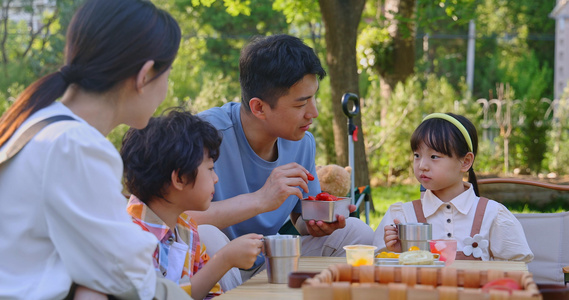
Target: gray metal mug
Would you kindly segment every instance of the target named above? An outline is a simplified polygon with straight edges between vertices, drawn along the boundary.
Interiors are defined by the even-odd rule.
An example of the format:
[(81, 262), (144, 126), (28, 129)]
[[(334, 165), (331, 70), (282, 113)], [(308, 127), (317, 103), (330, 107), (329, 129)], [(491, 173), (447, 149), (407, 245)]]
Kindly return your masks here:
[(427, 223), (402, 223), (397, 225), (398, 233), (402, 248), (402, 252), (408, 251), (410, 247), (416, 246), (421, 250), (430, 251), (429, 240), (433, 239), (432, 238), (432, 228), (431, 224)]
[(263, 238), (265, 261), (267, 267), (268, 283), (287, 283), (289, 273), (294, 272), (298, 270), (298, 260), (300, 256), (300, 236), (290, 235), (274, 235), (270, 236), (266, 236)]

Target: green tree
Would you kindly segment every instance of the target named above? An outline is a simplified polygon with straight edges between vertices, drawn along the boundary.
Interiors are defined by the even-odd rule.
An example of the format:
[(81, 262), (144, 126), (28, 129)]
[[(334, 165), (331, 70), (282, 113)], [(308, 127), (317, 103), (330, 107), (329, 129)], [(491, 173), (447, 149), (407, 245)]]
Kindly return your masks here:
[(523, 122), (517, 124), (514, 128), (512, 136), (512, 144), (516, 145), (512, 154), (517, 166), (521, 169), (522, 173), (528, 174), (532, 173), (537, 174), (542, 170), (542, 162), (547, 151), (547, 140), (548, 136), (547, 132), (551, 129), (551, 118), (546, 118), (546, 113), (550, 108), (550, 103), (541, 100), (551, 91), (551, 82), (547, 79), (553, 77), (553, 71), (548, 66), (546, 61), (541, 67), (536, 55), (531, 51), (516, 59), (512, 59), (514, 64), (509, 66), (509, 69), (503, 70), (501, 76), (506, 82), (511, 82), (512, 89), (515, 90), (516, 98), (521, 100), (520, 110), (515, 113), (524, 117)]
[[(53, 11), (41, 10), (39, 6), (32, 5), (32, 1), (28, 0), (23, 1), (1, 0), (2, 12), (0, 16), (0, 66), (2, 74), (0, 78), (0, 102), (0, 115), (12, 103), (25, 86), (45, 75), (56, 70), (62, 65), (65, 32), (74, 11), (82, 1), (76, 0), (57, 0)], [(13, 21), (8, 13), (17, 3), (28, 13), (29, 19), (19, 22)], [(27, 23), (40, 20), (40, 25), (34, 28)]]
[[(346, 2), (339, 0), (319, 1), (320, 10), (325, 27), (325, 36), (327, 52), (326, 59), (329, 70), (333, 116), (334, 137), (337, 162), (341, 165), (348, 165), (348, 148), (346, 119), (340, 102), (343, 94), (348, 92), (359, 94), (359, 77), (357, 71), (356, 50), (357, 32), (364, 6), (365, 0)], [(361, 114), (354, 118), (354, 123), (361, 129), (355, 134), (359, 143), (354, 143), (354, 158), (355, 186), (364, 186), (369, 184), (369, 174), (361, 118)]]
[[(176, 83), (173, 94), (177, 99), (189, 102), (194, 111), (199, 111), (231, 101), (239, 99), (240, 93), (238, 66), (240, 50), (253, 36), (285, 32), (289, 28), (282, 13), (273, 10), (271, 2), (259, 0), (239, 1), (175, 0), (176, 17), (180, 17), (183, 28), (184, 39), (179, 57), (174, 67), (172, 78)], [(183, 86), (186, 82), (192, 87)], [(180, 68), (180, 73), (175, 70)]]

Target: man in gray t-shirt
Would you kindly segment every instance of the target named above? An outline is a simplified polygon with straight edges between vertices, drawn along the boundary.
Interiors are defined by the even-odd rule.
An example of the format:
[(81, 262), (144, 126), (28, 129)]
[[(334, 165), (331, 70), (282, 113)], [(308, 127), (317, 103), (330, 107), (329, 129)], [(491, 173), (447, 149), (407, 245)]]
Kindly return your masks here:
[[(302, 237), (301, 255), (312, 256), (344, 256), (345, 252), (342, 247), (349, 244), (372, 244), (374, 231), (360, 219), (339, 217), (334, 224), (311, 220), (306, 222), (301, 217), (300, 198), (320, 193), (320, 187), (315, 169), (315, 140), (309, 130), (312, 120), (318, 116), (315, 96), (321, 79), (326, 75), (316, 54), (299, 39), (288, 35), (276, 35), (255, 39), (242, 50), (240, 60), (240, 80), (242, 91), (242, 103), (231, 103), (202, 112), (198, 115), (213, 124), (223, 135), (219, 158), (214, 165), (219, 179), (213, 201), (208, 211), (192, 213), (192, 217), (200, 224), (211, 224), (219, 228), (231, 239), (252, 232), (267, 235), (275, 235), (289, 216)], [(241, 272), (245, 280), (261, 267), (264, 260), (260, 256), (253, 271)], [(200, 237), (208, 248), (216, 248), (215, 243), (200, 233)], [(356, 209), (352, 204), (351, 211)]]

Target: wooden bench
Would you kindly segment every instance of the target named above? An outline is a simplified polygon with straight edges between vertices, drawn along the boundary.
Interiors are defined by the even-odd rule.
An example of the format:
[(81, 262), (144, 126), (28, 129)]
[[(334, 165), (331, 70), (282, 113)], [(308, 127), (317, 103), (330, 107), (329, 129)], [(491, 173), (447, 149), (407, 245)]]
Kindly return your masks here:
[(538, 181), (524, 179), (514, 178), (485, 178), (479, 179), (477, 181), (479, 185), (494, 184), (502, 183), (507, 184), (517, 184), (535, 186), (560, 191), (569, 191), (569, 185), (554, 184)]
[(515, 178), (486, 178), (478, 180), (480, 192), (480, 194), (492, 199), (498, 200), (502, 203), (509, 207), (520, 207), (521, 210), (525, 204), (537, 210), (547, 207), (562, 205), (564, 208), (569, 206), (563, 203), (569, 203), (569, 185), (548, 183), (540, 181)]

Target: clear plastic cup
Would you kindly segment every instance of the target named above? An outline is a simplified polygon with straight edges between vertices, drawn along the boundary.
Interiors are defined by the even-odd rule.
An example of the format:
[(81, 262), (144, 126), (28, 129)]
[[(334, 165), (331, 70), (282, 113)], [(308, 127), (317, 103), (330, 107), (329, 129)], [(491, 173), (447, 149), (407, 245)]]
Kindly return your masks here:
[(457, 248), (457, 241), (454, 239), (437, 239), (435, 240), (429, 240), (429, 244), (431, 253), (435, 254), (439, 254), (440, 256), (439, 260), (445, 262), (445, 266), (451, 265), (455, 260)]
[(368, 245), (349, 245), (343, 247), (346, 252), (347, 263), (353, 266), (370, 265), (374, 265), (374, 252), (377, 247)]

